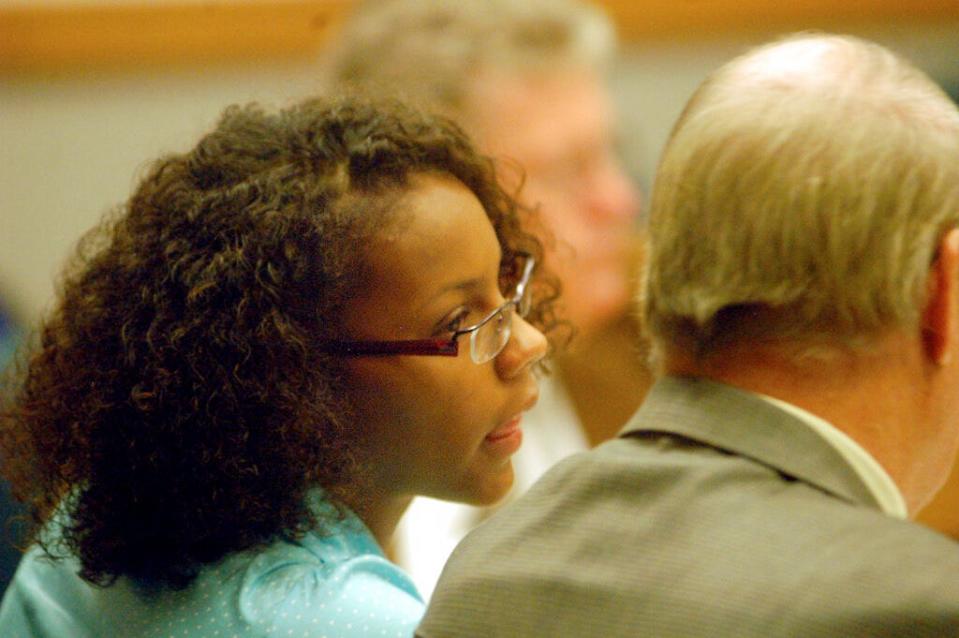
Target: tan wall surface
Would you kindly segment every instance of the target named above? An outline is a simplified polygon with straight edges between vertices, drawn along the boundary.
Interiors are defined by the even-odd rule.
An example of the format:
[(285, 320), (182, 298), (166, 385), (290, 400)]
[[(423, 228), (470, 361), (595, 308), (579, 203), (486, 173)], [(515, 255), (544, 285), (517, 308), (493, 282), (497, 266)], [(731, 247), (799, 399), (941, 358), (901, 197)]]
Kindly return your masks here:
[[(272, 5), (278, 12), (288, 11), (286, 27), (271, 26), (305, 34), (292, 48), (251, 51), (239, 45), (221, 57), (154, 49), (149, 62), (131, 62), (120, 49), (107, 47), (106, 41), (137, 41), (101, 28), (102, 55), (54, 52), (47, 59), (30, 62), (24, 48), (15, 53), (7, 36), (16, 30), (9, 20), (17, 10), (36, 19), (34, 38), (44, 38), (42, 31), (56, 22), (41, 4), (24, 8), (5, 0), (0, 2), (0, 85), (0, 290), (23, 318), (34, 320), (51, 299), (54, 276), (77, 238), (106, 210), (126, 198), (145, 162), (161, 153), (187, 149), (229, 103), (258, 100), (279, 106), (316, 90), (316, 35), (325, 27), (316, 23), (311, 31), (302, 24), (305, 5), (332, 10), (321, 24), (335, 24), (335, 11), (342, 11), (349, 2), (286, 2)], [(842, 3), (840, 14), (830, 13), (826, 2), (807, 0), (784, 3), (720, 0), (634, 2), (606, 0), (628, 40), (612, 86), (620, 104), (625, 152), (636, 175), (647, 187), (661, 145), (682, 104), (706, 73), (751, 45), (798, 28), (831, 28), (863, 35), (893, 47), (945, 82), (959, 82), (959, 15), (959, 0), (919, 2), (875, 0)], [(269, 3), (232, 3), (236, 40), (255, 41), (239, 24)], [(198, 8), (224, 5), (218, 1), (149, 8), (161, 2), (135, 4), (116, 1), (123, 10), (188, 12)], [(771, 18), (758, 5), (790, 5), (791, 9)], [(934, 16), (911, 14), (903, 17), (901, 5), (938, 12)], [(108, 3), (81, 4), (83, 11), (106, 11)], [(205, 40), (194, 32), (191, 46), (208, 46), (216, 38)], [(652, 29), (655, 20), (673, 20), (671, 28)], [(751, 18), (732, 9), (751, 6), (757, 13)], [(665, 19), (666, 6), (680, 7)], [(21, 55), (17, 65), (3, 56)], [(699, 14), (682, 13), (695, 5)], [(97, 40), (84, 35), (89, 46)]]

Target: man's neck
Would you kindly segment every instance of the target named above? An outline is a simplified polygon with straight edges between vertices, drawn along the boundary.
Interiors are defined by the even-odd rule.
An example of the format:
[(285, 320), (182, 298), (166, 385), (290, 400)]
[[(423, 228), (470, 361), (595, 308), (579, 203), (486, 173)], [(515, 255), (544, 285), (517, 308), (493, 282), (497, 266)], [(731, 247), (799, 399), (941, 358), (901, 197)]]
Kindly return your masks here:
[(928, 485), (936, 472), (916, 471), (923, 466), (924, 449), (919, 447), (930, 433), (921, 431), (923, 424), (932, 422), (923, 382), (927, 368), (918, 351), (905, 340), (891, 336), (881, 339), (867, 351), (831, 349), (799, 357), (795, 348), (764, 344), (744, 344), (732, 346), (698, 359), (670, 354), (664, 367), (667, 374), (707, 378), (749, 391), (770, 396), (803, 409), (823, 419), (853, 439), (881, 465), (901, 490), (911, 514), (917, 511), (938, 487)]

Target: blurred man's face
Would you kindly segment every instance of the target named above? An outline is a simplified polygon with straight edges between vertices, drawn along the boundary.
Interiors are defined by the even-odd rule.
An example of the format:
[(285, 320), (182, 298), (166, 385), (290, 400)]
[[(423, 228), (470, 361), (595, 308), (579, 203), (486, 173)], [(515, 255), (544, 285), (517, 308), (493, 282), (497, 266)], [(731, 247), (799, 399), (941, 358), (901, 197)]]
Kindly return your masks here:
[(590, 71), (569, 71), (547, 75), (511, 76), (485, 74), (475, 84), (471, 113), (467, 117), (480, 144), (493, 156), (517, 161), (525, 172), (527, 181), (521, 195), (528, 205), (538, 205), (557, 240), (549, 264), (563, 281), (563, 297), (571, 319), (582, 332), (589, 332), (624, 314), (635, 290), (631, 276), (636, 245), (636, 218), (639, 208), (638, 193), (625, 174), (613, 149), (612, 105), (600, 78)]

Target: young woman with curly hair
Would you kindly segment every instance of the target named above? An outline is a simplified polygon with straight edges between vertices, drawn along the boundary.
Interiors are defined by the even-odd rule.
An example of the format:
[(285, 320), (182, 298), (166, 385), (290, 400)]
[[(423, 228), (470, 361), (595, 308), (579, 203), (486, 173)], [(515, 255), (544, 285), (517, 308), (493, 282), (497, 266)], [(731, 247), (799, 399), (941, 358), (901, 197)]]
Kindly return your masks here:
[(400, 107), (354, 100), (307, 102), (274, 114), (254, 105), (228, 109), (217, 127), (190, 152), (158, 160), (125, 206), (85, 237), (63, 280), (56, 307), (41, 329), (40, 339), (0, 417), (0, 462), (17, 495), (31, 507), (32, 543), (0, 608), (0, 634), (21, 636), (403, 636), (412, 634), (423, 603), (406, 576), (383, 553), (402, 512), (417, 493), (485, 505), (503, 496), (512, 482), (511, 456), (521, 444), (520, 416), (538, 397), (533, 371), (548, 348), (540, 329), (551, 329), (557, 286), (535, 269), (542, 247), (526, 230), (526, 215), (498, 185), (490, 161), (480, 156), (454, 124)]

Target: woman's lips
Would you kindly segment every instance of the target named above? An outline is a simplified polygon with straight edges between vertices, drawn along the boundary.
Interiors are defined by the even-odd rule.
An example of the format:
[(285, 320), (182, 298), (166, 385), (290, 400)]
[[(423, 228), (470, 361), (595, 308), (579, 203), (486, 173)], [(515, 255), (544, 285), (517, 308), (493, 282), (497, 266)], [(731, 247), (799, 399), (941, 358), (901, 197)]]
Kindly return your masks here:
[(521, 425), (523, 413), (531, 408), (537, 403), (539, 394), (534, 384), (519, 412), (497, 427), (484, 438), (484, 447), (496, 456), (507, 458), (516, 452), (521, 447), (523, 435)]
[(518, 414), (499, 426), (487, 435), (484, 440), (485, 446), (497, 456), (509, 456), (516, 452), (521, 446), (523, 433), (521, 427), (522, 414)]

